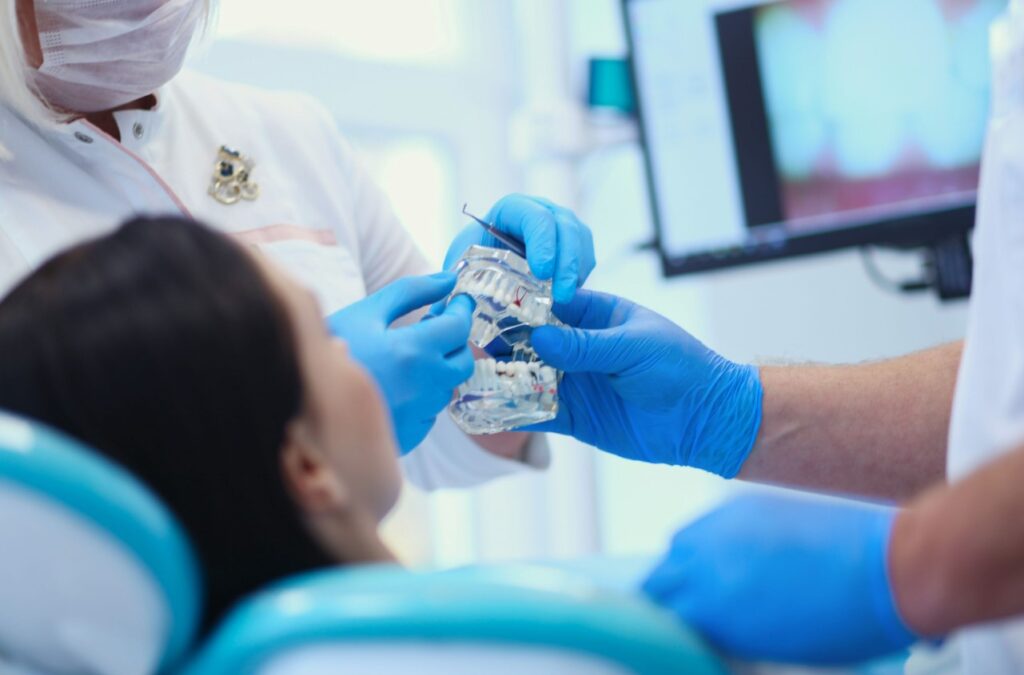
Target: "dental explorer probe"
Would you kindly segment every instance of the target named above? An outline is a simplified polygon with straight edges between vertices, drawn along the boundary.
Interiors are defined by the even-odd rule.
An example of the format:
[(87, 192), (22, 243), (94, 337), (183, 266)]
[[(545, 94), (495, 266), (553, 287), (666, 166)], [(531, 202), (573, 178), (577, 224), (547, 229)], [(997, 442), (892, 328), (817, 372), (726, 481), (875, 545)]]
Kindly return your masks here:
[(525, 259), (526, 257), (526, 250), (525, 246), (522, 242), (508, 234), (501, 231), (497, 228), (478, 217), (467, 211), (468, 204), (463, 205), (462, 213), (473, 220), (513, 252)]

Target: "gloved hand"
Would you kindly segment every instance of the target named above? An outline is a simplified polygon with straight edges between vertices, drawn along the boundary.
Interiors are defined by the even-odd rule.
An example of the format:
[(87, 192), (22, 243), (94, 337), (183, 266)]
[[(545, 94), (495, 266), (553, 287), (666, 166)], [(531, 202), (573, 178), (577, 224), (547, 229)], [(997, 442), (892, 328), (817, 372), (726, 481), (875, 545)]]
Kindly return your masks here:
[[(532, 273), (541, 280), (553, 279), (552, 295), (557, 302), (568, 302), (596, 266), (592, 232), (569, 210), (544, 199), (520, 195), (509, 195), (498, 201), (484, 219), (497, 228), (524, 242), (528, 261)], [(444, 269), (449, 270), (470, 246), (476, 244), (504, 249), (500, 242), (476, 223), (471, 223), (464, 228), (452, 243), (446, 255)]]
[(756, 367), (735, 364), (714, 353), (674, 323), (645, 308), (615, 296), (580, 290), (568, 305), (556, 305), (555, 315), (574, 328), (539, 327), (532, 332), (531, 343), (543, 361), (566, 372), (559, 388), (559, 412), (555, 420), (530, 427), (531, 430), (561, 432), (620, 456), (644, 461), (697, 467), (729, 478), (736, 475), (753, 446), (760, 425), (762, 390)]
[(431, 429), (437, 416), (451, 400), (453, 390), (473, 374), (474, 358), (468, 344), (474, 302), (467, 296), (459, 295), (438, 314), (412, 325), (390, 328), (390, 324), (403, 315), (441, 299), (453, 290), (456, 277), (448, 272), (428, 276), (403, 278), (330, 316), (327, 325), (333, 335), (346, 341), (352, 355), (370, 371), (379, 385), (390, 410), (399, 446), (404, 455), (420, 443)]
[(894, 510), (870, 505), (799, 497), (761, 494), (740, 496), (678, 532), (666, 557), (643, 584), (643, 591), (656, 602), (674, 611), (682, 621), (704, 635), (714, 646), (743, 659), (824, 665), (861, 661), (902, 650), (917, 639), (898, 614), (888, 577), (887, 555)]

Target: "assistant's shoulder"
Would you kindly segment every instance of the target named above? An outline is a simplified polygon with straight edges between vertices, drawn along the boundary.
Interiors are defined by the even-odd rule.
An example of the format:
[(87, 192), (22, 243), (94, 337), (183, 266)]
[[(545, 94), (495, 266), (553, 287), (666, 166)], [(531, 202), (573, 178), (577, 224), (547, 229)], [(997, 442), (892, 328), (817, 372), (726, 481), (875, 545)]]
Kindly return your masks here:
[(331, 119), (329, 113), (313, 96), (297, 91), (268, 89), (247, 84), (220, 79), (197, 71), (185, 69), (167, 87), (176, 104), (209, 112), (232, 114), (247, 118), (257, 117), (267, 123), (284, 123), (295, 120), (297, 116), (320, 122)]
[(259, 128), (275, 137), (297, 140), (302, 137), (314, 143), (336, 146), (347, 152), (350, 148), (337, 131), (332, 115), (317, 99), (306, 93), (288, 90), (274, 90), (221, 79), (186, 68), (167, 86), (175, 105), (201, 116), (213, 116), (221, 120), (232, 119), (251, 128)]

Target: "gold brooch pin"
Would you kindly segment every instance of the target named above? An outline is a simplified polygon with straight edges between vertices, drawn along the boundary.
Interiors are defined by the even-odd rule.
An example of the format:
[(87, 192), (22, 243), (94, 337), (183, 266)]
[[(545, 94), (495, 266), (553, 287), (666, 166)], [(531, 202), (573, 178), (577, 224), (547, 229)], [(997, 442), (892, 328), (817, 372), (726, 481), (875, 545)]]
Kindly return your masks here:
[(254, 162), (249, 158), (226, 146), (221, 146), (218, 151), (217, 159), (214, 166), (214, 171), (207, 193), (220, 203), (227, 205), (236, 204), (240, 199), (254, 200), (258, 197), (260, 192), (259, 185), (250, 180)]

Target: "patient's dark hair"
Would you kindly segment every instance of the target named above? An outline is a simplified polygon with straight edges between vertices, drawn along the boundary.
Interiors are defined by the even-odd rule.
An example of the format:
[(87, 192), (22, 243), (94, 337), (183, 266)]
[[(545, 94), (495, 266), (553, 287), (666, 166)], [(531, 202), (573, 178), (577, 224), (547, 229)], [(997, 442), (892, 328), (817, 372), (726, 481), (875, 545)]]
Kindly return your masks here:
[(280, 576), (330, 564), (331, 560), (312, 540), (282, 480), (280, 451), (287, 423), (301, 411), (303, 389), (291, 325), (284, 310), (251, 258), (236, 244), (198, 224), (179, 218), (135, 219), (108, 236), (77, 246), (49, 260), (0, 302), (0, 407), (45, 422), (87, 443), (136, 474), (158, 494), (182, 522), (198, 552), (206, 584), (205, 628), (239, 597)]

